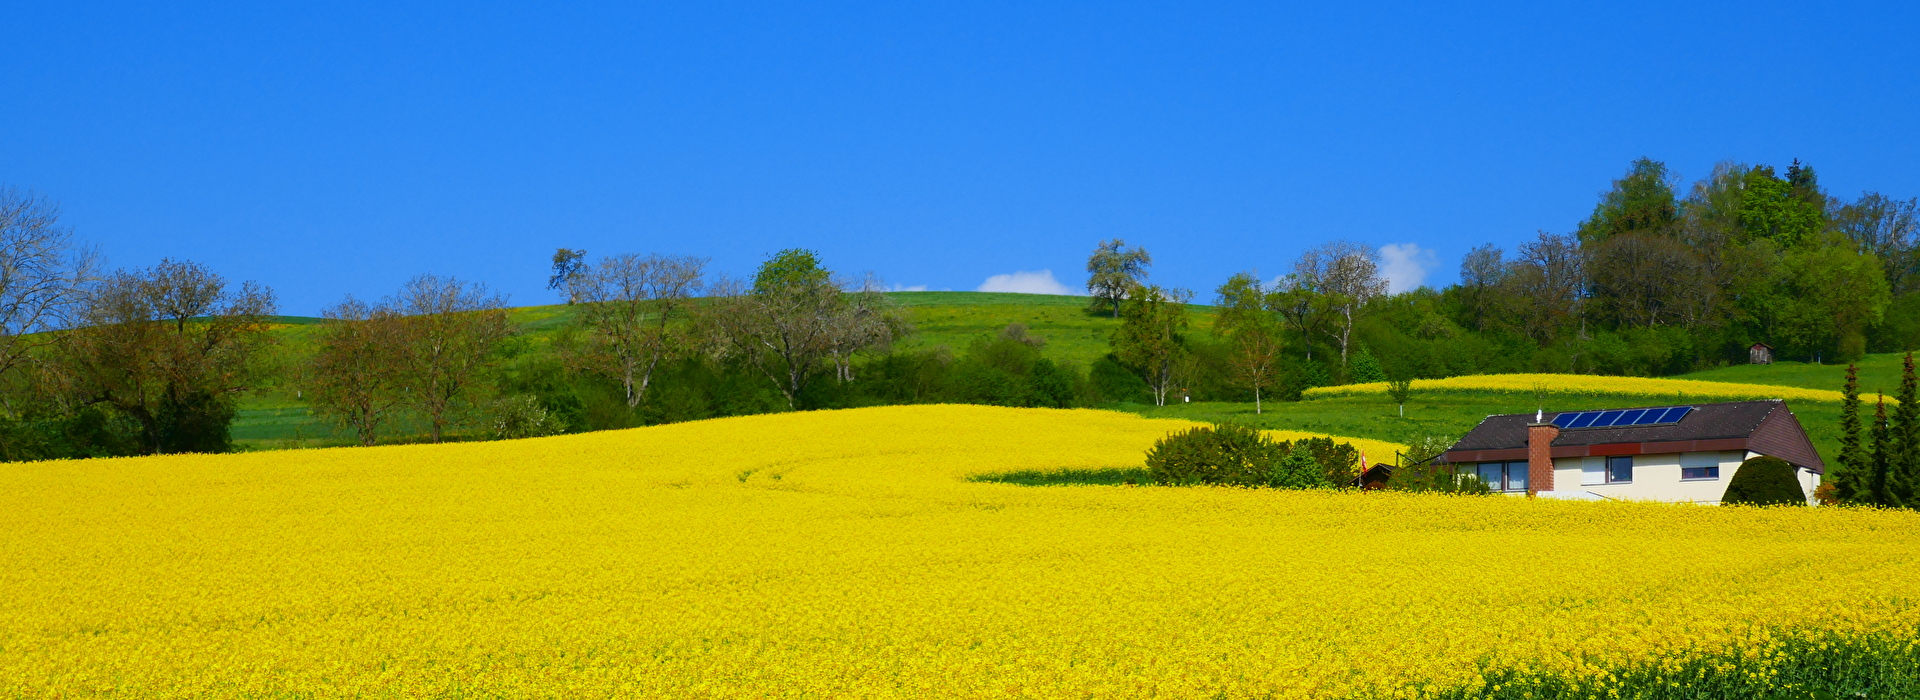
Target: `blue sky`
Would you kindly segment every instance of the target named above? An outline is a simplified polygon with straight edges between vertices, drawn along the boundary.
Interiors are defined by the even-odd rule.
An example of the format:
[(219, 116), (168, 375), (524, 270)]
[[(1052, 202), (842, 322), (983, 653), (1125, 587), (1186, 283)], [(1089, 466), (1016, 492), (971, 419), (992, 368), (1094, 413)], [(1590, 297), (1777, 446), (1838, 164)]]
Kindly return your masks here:
[(1240, 269), (1280, 274), (1304, 248), (1339, 237), (1394, 249), (1427, 267), (1426, 284), (1449, 284), (1466, 249), (1488, 241), (1510, 248), (1540, 230), (1569, 231), (1634, 157), (1661, 158), (1689, 182), (1722, 160), (1811, 163), (1834, 193), (1920, 194), (1920, 12), (1905, 3), (1510, 3), (1463, 9), (1430, 4), (958, 3), (615, 4), (566, 8), (500, 4), (200, 4), (190, 8), (43, 2), (2, 6), (10, 26), (0, 55), (0, 181), (59, 200), (67, 222), (119, 267), (184, 257), (275, 288), (287, 313), (312, 314), (346, 294), (378, 298), (423, 271), (485, 281), (520, 305), (555, 301), (542, 287), (554, 248), (708, 256), (717, 272), (743, 276), (775, 249), (812, 247), (837, 271), (873, 271), (894, 285), (960, 290), (1042, 269), (1077, 288), (1086, 256), (1100, 238), (1121, 237), (1154, 253), (1154, 281), (1202, 292)]

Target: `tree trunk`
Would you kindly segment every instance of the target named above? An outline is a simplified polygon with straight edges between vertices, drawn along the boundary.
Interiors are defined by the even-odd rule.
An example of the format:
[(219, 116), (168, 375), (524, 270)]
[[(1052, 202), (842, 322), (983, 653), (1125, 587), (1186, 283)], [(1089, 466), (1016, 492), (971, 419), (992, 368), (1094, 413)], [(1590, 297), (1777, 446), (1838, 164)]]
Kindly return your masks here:
[(1258, 386), (1256, 384), (1254, 390), (1256, 401), (1256, 414), (1258, 415), (1262, 413), (1261, 402), (1261, 394)]
[(1348, 363), (1348, 349), (1353, 322), (1352, 321), (1352, 311), (1350, 306), (1343, 308), (1344, 323), (1341, 338), (1341, 351), (1342, 367), (1346, 367)]

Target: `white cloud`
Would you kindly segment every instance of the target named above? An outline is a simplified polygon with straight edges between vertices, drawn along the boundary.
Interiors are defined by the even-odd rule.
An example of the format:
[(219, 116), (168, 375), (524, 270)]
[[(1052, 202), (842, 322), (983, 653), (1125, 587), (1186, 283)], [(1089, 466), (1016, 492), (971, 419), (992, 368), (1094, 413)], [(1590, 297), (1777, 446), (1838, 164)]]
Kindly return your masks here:
[(1045, 269), (1038, 271), (1019, 271), (1008, 274), (992, 275), (975, 291), (988, 292), (1005, 292), (1035, 294), (1068, 295), (1074, 292), (1056, 279), (1050, 271)]
[(895, 284), (887, 291), (898, 292), (921, 292), (928, 291), (927, 285), (901, 285)]
[(1382, 245), (1379, 251), (1383, 264), (1381, 273), (1388, 281), (1389, 293), (1397, 294), (1420, 287), (1424, 282), (1430, 270), (1439, 263), (1434, 251), (1420, 248), (1416, 243)]

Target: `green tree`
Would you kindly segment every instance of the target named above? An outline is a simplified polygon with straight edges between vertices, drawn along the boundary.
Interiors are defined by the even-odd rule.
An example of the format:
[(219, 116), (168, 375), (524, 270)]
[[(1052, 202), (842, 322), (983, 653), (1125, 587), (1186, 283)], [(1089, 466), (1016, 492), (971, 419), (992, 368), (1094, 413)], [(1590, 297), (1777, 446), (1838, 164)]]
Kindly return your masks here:
[(1870, 430), (1871, 448), (1868, 458), (1867, 496), (1865, 502), (1872, 505), (1887, 506), (1892, 504), (1890, 493), (1889, 474), (1894, 458), (1894, 448), (1889, 433), (1889, 421), (1885, 406), (1884, 394), (1878, 397), (1874, 419)]
[(105, 405), (138, 423), (144, 453), (221, 452), (230, 447), (229, 426), (235, 412), (232, 402), (267, 376), (265, 348), (273, 342), (268, 331), (275, 304), (271, 291), (251, 281), (231, 288), (224, 278), (198, 263), (165, 260), (150, 269), (116, 271), (93, 290), (80, 314), (78, 328), (61, 335), (60, 380), (80, 405)]
[(841, 290), (832, 283), (832, 274), (821, 265), (816, 252), (800, 249), (788, 249), (771, 256), (756, 272), (750, 289), (740, 290), (721, 285), (716, 303), (709, 307), (708, 326), (721, 356), (738, 358), (764, 376), (780, 391), (790, 409), (798, 408), (799, 396), (821, 372), (836, 343), (832, 323), (842, 303)]
[(561, 292), (566, 298), (566, 304), (574, 304), (579, 299), (573, 284), (587, 267), (584, 259), (587, 251), (564, 248), (558, 248), (552, 257), (552, 271), (547, 284), (547, 289)]
[(1183, 290), (1164, 290), (1155, 286), (1144, 286), (1126, 300), (1122, 308), (1122, 326), (1114, 332), (1111, 342), (1120, 361), (1137, 369), (1143, 376), (1153, 394), (1156, 405), (1164, 406), (1167, 394), (1179, 377), (1179, 372), (1188, 354), (1184, 334), (1188, 326), (1187, 293)]
[(1769, 456), (1758, 456), (1744, 461), (1730, 481), (1722, 499), (1722, 504), (1763, 506), (1778, 505), (1806, 505), (1806, 495), (1795, 477), (1793, 466), (1784, 460)]
[(1825, 207), (1813, 201), (1815, 197), (1807, 191), (1811, 188), (1817, 192), (1817, 186), (1812, 183), (1811, 168), (1807, 170), (1798, 184), (1777, 177), (1771, 167), (1762, 165), (1749, 169), (1745, 173), (1738, 217), (1744, 236), (1750, 239), (1761, 238), (1772, 240), (1784, 249), (1791, 249), (1811, 240), (1826, 227)]
[(1270, 485), (1280, 488), (1296, 489), (1327, 488), (1333, 486), (1328, 481), (1325, 469), (1313, 457), (1309, 450), (1296, 445), (1275, 463)]
[(1412, 396), (1412, 380), (1405, 378), (1388, 380), (1387, 394), (1397, 404), (1399, 416), (1404, 418), (1404, 406)]
[(1235, 275), (1216, 290), (1217, 298), (1214, 334), (1225, 336), (1231, 348), (1228, 360), (1232, 385), (1252, 390), (1258, 415), (1262, 412), (1262, 391), (1278, 382), (1281, 346), (1279, 326), (1275, 315), (1267, 309), (1267, 293), (1257, 279), (1247, 272)]
[(1672, 178), (1664, 163), (1643, 157), (1633, 162), (1627, 174), (1614, 182), (1612, 188), (1603, 194), (1592, 215), (1580, 224), (1577, 234), (1583, 244), (1594, 245), (1623, 234), (1638, 232), (1666, 233), (1679, 217), (1679, 209), (1671, 182)]
[(1901, 385), (1896, 396), (1898, 402), (1890, 426), (1892, 449), (1886, 475), (1885, 505), (1897, 507), (1914, 507), (1913, 484), (1916, 459), (1920, 459), (1920, 399), (1916, 399), (1916, 379), (1913, 352), (1904, 355)]
[(1868, 475), (1868, 457), (1862, 450), (1861, 439), (1860, 402), (1856, 366), (1850, 364), (1846, 370), (1841, 413), (1841, 449), (1837, 467), (1830, 476), (1833, 487), (1833, 497), (1842, 502), (1851, 502), (1864, 499), (1868, 494), (1864, 478)]
[(1121, 302), (1144, 283), (1152, 259), (1144, 247), (1128, 249), (1123, 239), (1112, 239), (1100, 243), (1089, 259), (1086, 268), (1089, 275), (1087, 289), (1090, 295), (1089, 311), (1094, 313), (1109, 312), (1117, 319), (1121, 313)]
[(351, 296), (322, 312), (326, 322), (315, 332), (315, 348), (304, 375), (305, 394), (316, 413), (352, 431), (361, 444), (367, 447), (376, 444), (379, 431), (405, 402), (407, 354), (403, 321), (390, 307), (368, 305)]
[(1829, 244), (1786, 251), (1781, 258), (1783, 272), (1776, 309), (1775, 336), (1779, 346), (1805, 355), (1809, 361), (1825, 359), (1855, 360), (1864, 354), (1866, 329), (1881, 322), (1892, 299), (1882, 266), (1874, 257), (1856, 252), (1851, 246), (1835, 241)]

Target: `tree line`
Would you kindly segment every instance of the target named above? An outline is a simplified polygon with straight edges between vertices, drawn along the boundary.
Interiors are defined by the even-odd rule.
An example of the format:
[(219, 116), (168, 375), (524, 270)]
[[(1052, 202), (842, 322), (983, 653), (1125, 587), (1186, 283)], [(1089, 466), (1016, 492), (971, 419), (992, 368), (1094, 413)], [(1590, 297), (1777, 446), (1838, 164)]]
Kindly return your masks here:
[[(1160, 341), (1143, 338), (1126, 358), (1159, 393), (1163, 387), (1197, 387), (1214, 397), (1253, 401), (1295, 398), (1306, 388), (1331, 384), (1508, 372), (1543, 372), (1659, 376), (1747, 361), (1750, 345), (1764, 343), (1780, 358), (1819, 363), (1851, 362), (1868, 352), (1905, 351), (1920, 344), (1920, 202), (1869, 191), (1849, 200), (1823, 190), (1812, 167), (1795, 161), (1781, 173), (1769, 166), (1723, 163), (1685, 189), (1662, 162), (1642, 158), (1600, 195), (1592, 213), (1569, 233), (1540, 232), (1510, 252), (1488, 243), (1464, 255), (1456, 285), (1388, 294), (1376, 251), (1341, 240), (1307, 250), (1281, 275), (1266, 280), (1252, 271), (1234, 275), (1214, 290), (1215, 331), (1209, 339), (1186, 337), (1178, 317), (1152, 322)], [(1186, 301), (1192, 294), (1146, 283), (1147, 253), (1110, 240), (1088, 262), (1090, 310), (1126, 316), (1129, 300), (1147, 315), (1158, 300)]]

